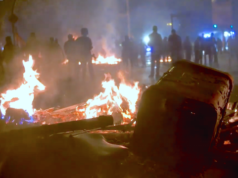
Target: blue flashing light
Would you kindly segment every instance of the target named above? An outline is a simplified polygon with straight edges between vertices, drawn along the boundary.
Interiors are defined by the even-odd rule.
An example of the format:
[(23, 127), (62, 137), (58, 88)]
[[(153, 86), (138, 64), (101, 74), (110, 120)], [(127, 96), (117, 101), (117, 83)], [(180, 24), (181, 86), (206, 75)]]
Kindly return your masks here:
[(213, 27), (216, 28), (218, 27), (217, 24), (214, 24)]
[(230, 25), (230, 28), (233, 28), (233, 25)]
[(226, 31), (225, 30), (224, 35), (226, 38), (231, 36), (232, 35), (228, 32)]
[(203, 37), (206, 38), (210, 38), (211, 36), (211, 34), (209, 33), (205, 33)]
[(147, 47), (146, 50), (147, 52), (151, 52), (151, 47)]

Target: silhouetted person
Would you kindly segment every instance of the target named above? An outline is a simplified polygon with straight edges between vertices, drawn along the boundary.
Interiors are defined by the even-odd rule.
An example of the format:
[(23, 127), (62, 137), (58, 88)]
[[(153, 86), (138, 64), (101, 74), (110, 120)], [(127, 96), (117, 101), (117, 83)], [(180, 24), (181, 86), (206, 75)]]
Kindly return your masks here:
[(12, 42), (12, 40), (10, 36), (7, 36), (6, 39), (6, 43), (4, 47), (3, 53), (2, 54), (3, 62), (6, 64), (5, 73), (6, 82), (9, 82), (10, 83), (12, 79), (14, 74), (13, 75), (14, 69), (12, 69), (12, 66), (16, 51), (16, 49)]
[(195, 61), (195, 63), (200, 64), (202, 64), (202, 38), (201, 37), (197, 37), (196, 41), (195, 39), (194, 47)]
[(181, 37), (178, 35), (177, 35), (175, 30), (173, 28), (172, 33), (169, 37), (168, 42), (169, 42), (169, 46), (171, 54), (172, 61), (173, 63), (179, 60), (181, 60), (182, 56), (181, 57), (182, 49), (182, 44)]
[(168, 39), (166, 36), (163, 40), (163, 51), (162, 54), (165, 61), (166, 57), (167, 59), (169, 55), (169, 50)]
[(124, 65), (124, 67), (128, 68), (129, 66), (130, 59), (131, 55), (131, 52), (132, 44), (128, 36), (126, 34), (124, 41), (122, 43), (122, 61)]
[(213, 33), (211, 34), (212, 46), (212, 54), (214, 61), (214, 65), (217, 67), (219, 67), (218, 59), (217, 50), (217, 42), (215, 38)]
[[(212, 67), (213, 61), (213, 54), (212, 56), (213, 50), (213, 41), (212, 37), (208, 37), (210, 38), (204, 38), (204, 42), (203, 44), (205, 53), (204, 58), (204, 64), (206, 65), (210, 65), (208, 66)], [(207, 55), (208, 57), (208, 62), (207, 59)]]
[(189, 36), (187, 36), (183, 44), (183, 48), (185, 53), (185, 58), (187, 61), (191, 61), (192, 51), (192, 44), (190, 40)]
[(151, 48), (151, 72), (149, 77), (152, 78), (154, 78), (155, 63), (156, 61), (156, 79), (160, 78), (159, 77), (160, 63), (161, 56), (162, 54), (163, 44), (161, 35), (157, 32), (157, 26), (153, 26), (153, 31), (149, 36), (150, 40), (148, 44)]
[(48, 44), (47, 55), (47, 59), (48, 57), (47, 62), (47, 63), (51, 65), (52, 63), (52, 66), (55, 61), (56, 55), (55, 46), (56, 48), (55, 42), (53, 37), (50, 37)]
[(70, 77), (72, 78), (76, 77), (77, 79), (79, 75), (79, 69), (80, 67), (78, 63), (79, 63), (79, 61), (76, 51), (77, 50), (76, 47), (76, 43), (74, 39), (73, 40), (73, 35), (71, 34), (68, 35), (68, 39), (64, 44), (64, 51), (66, 55), (66, 56), (69, 61), (68, 66), (69, 64), (69, 69)]
[(91, 39), (88, 36), (88, 29), (86, 28), (82, 28), (81, 31), (81, 37), (79, 37), (76, 41), (79, 52), (82, 70), (82, 77), (84, 81), (86, 76), (87, 64), (88, 66), (89, 72), (91, 79), (94, 79), (94, 74), (92, 62), (92, 56), (91, 52), (92, 48), (93, 48)]
[(73, 38), (73, 35), (71, 34), (68, 35), (68, 39), (64, 44), (64, 51), (68, 60), (73, 63), (76, 62), (77, 62), (76, 57), (76, 53), (75, 44), (76, 44)]
[(39, 58), (40, 48), (40, 46), (35, 34), (35, 33), (32, 32), (29, 37), (26, 44), (26, 50), (25, 50), (27, 55), (32, 55), (33, 59), (36, 60)]

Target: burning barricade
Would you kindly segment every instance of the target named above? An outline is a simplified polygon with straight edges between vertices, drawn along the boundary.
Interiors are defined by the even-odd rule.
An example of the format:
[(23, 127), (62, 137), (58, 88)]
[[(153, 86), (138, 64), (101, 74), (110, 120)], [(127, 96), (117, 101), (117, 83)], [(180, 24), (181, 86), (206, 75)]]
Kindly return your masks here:
[[(78, 117), (72, 116), (72, 120), (76, 118), (79, 120), (66, 123), (53, 124), (57, 122), (53, 118), (52, 125), (46, 125), (0, 135), (2, 145), (10, 141), (16, 145), (6, 156), (1, 173), (2, 177), (42, 177), (46, 174), (52, 177), (75, 177), (79, 175), (83, 177), (115, 177), (115, 172), (118, 177), (148, 177), (150, 171), (157, 166), (155, 173), (161, 176), (161, 172), (166, 172), (162, 177), (166, 177), (173, 173), (173, 177), (191, 177), (203, 172), (207, 167), (212, 159), (211, 151), (218, 139), (227, 104), (232, 87), (232, 82), (229, 76), (223, 73), (211, 69), (187, 62), (177, 62), (156, 84), (148, 88), (143, 94), (137, 116), (136, 124), (130, 149), (136, 154), (144, 158), (149, 158), (153, 160), (150, 168), (148, 172), (145, 171), (145, 162), (140, 167), (134, 154), (128, 154), (128, 149), (122, 146), (110, 144), (105, 141), (102, 136), (95, 134), (85, 134), (84, 129), (88, 131), (95, 128), (106, 129), (108, 125), (113, 125), (113, 119), (109, 116), (99, 116), (109, 114), (113, 115), (114, 109), (121, 114), (124, 122), (130, 121), (136, 113), (136, 104), (138, 100), (140, 91), (138, 84), (132, 85), (126, 85), (123, 81), (118, 87), (108, 74), (102, 86), (106, 90), (91, 100), (88, 100), (85, 106), (73, 106), (59, 110), (35, 111), (34, 115), (45, 115), (43, 112), (51, 113), (49, 117), (62, 118), (56, 114), (65, 113), (65, 121), (71, 121), (66, 117), (68, 111), (73, 111)], [(126, 164), (125, 158), (131, 162), (136, 161), (139, 174), (132, 176), (135, 172), (131, 167), (136, 165)], [(32, 163), (27, 166), (17, 159)], [(81, 132), (69, 132), (69, 131), (81, 130)], [(98, 117), (93, 119), (87, 119), (90, 117)], [(2, 149), (1, 154), (7, 151)], [(34, 135), (34, 139), (28, 138)], [(25, 138), (24, 143), (21, 138)], [(55, 133), (65, 132), (60, 134)], [(85, 119), (80, 120), (81, 117)], [(46, 123), (48, 119), (44, 121)]]
[[(38, 80), (39, 74), (32, 69), (34, 62), (30, 55), (29, 61), (22, 61), (25, 68), (25, 72), (23, 76), (24, 80), (23, 84), (18, 88), (14, 90), (8, 90), (2, 94), (1, 99), (1, 112), (4, 117), (5, 122), (8, 123), (20, 124), (32, 122), (32, 123), (45, 124), (52, 124), (62, 122), (73, 121), (92, 118), (97, 117), (103, 115), (113, 115), (115, 119), (115, 124), (127, 123), (132, 120), (136, 113), (136, 107), (139, 97), (141, 89), (136, 81), (134, 84), (127, 84), (123, 78), (121, 78), (121, 83), (117, 86), (115, 82), (111, 77), (109, 73), (105, 75), (105, 79), (102, 83), (103, 92), (93, 98), (88, 100), (85, 104), (81, 104), (58, 110), (53, 109), (41, 110), (34, 110), (32, 105), (34, 98), (34, 94), (39, 91), (43, 91), (46, 87)], [(11, 117), (11, 113), (16, 116), (14, 109), (25, 111), (28, 115), (28, 118), (22, 117), (24, 112), (19, 112), (21, 116), (17, 117)], [(111, 60), (104, 60), (99, 59), (99, 63), (103, 63), (111, 61), (113, 65), (116, 61)]]

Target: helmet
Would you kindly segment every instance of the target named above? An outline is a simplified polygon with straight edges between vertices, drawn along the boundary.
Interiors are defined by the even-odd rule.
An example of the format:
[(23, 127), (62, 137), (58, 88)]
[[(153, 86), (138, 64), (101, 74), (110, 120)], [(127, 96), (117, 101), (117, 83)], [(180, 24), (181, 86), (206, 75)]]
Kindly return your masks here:
[(157, 26), (153, 26), (153, 31), (157, 31)]
[(87, 28), (83, 28), (81, 29), (81, 33), (83, 36), (87, 36), (88, 34), (88, 29)]

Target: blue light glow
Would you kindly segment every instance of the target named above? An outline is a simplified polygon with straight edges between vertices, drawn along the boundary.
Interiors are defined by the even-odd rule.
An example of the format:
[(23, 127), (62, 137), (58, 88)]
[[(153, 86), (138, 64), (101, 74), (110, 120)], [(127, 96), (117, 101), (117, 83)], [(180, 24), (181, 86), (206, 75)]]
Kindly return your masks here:
[(147, 52), (151, 52), (151, 48), (149, 47), (147, 47), (146, 50)]
[(205, 33), (204, 36), (204, 38), (210, 38), (211, 36), (211, 34), (209, 33)]
[(229, 32), (225, 31), (224, 34), (225, 38), (226, 37), (232, 36), (231, 35)]

